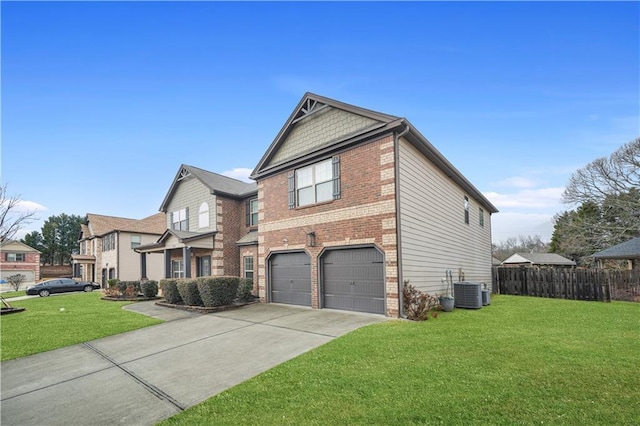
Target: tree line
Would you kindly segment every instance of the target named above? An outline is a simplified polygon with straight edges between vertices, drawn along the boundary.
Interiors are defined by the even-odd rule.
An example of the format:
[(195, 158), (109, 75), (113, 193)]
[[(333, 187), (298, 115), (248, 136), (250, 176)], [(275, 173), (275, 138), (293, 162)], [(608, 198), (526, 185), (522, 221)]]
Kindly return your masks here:
[(555, 223), (549, 251), (574, 259), (579, 265), (592, 266), (593, 260), (589, 256), (595, 253), (638, 236), (640, 231), (640, 137), (623, 145), (608, 157), (599, 158), (573, 173), (563, 194), (562, 201), (566, 204), (575, 206), (575, 208), (557, 214), (554, 219)]
[(62, 213), (63, 214), (50, 216), (44, 223), (40, 231), (33, 231), (25, 235), (25, 237), (20, 241), (40, 251), (41, 264), (46, 265), (66, 265), (71, 263), (71, 255), (77, 253), (78, 241), (80, 234), (81, 228), (84, 218), (78, 215), (69, 215)]

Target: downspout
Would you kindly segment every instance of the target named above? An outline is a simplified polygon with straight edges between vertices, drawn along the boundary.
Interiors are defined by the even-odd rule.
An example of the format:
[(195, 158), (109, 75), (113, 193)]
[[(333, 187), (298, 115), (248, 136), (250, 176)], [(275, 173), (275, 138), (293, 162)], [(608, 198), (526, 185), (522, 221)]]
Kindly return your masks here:
[(394, 171), (396, 222), (397, 268), (398, 290), (398, 295), (399, 305), (398, 309), (400, 318), (407, 318), (403, 311), (403, 288), (402, 263), (401, 261), (402, 257), (400, 223), (400, 181), (399, 158), (399, 148), (400, 138), (407, 134), (410, 130), (410, 125), (405, 122), (405, 129), (399, 133), (394, 133)]

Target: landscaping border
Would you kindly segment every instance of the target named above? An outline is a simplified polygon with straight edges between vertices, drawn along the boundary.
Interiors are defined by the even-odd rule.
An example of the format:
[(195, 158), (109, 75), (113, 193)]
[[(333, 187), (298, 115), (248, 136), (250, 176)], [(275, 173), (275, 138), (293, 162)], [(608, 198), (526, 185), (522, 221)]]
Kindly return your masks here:
[(204, 314), (212, 313), (234, 309), (244, 306), (253, 304), (260, 303), (259, 299), (255, 299), (247, 302), (237, 302), (230, 305), (227, 305), (215, 307), (211, 307), (195, 306), (187, 305), (171, 304), (164, 301), (160, 301), (155, 303), (156, 305), (166, 307), (188, 311), (193, 312)]

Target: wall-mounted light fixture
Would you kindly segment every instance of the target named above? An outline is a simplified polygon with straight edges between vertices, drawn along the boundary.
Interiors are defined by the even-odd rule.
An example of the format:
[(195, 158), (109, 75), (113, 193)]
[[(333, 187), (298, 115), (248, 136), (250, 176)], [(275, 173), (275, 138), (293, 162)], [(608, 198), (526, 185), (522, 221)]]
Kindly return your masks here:
[(307, 233), (307, 246), (311, 247), (315, 247), (316, 243), (316, 235), (314, 231), (310, 231), (312, 232)]

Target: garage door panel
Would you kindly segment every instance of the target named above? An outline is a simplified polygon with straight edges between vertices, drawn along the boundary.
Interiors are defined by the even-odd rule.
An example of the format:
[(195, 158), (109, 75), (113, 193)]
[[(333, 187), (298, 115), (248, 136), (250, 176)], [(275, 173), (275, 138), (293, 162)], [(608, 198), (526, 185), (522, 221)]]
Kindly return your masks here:
[(281, 303), (307, 306), (311, 306), (311, 276), (310, 259), (307, 253), (283, 253), (274, 255), (270, 260), (271, 280), (271, 301), (275, 303)]
[(384, 303), (385, 293), (383, 259), (383, 255), (374, 248), (360, 248), (328, 251), (323, 258), (323, 306), (328, 308), (377, 313), (384, 314)]

